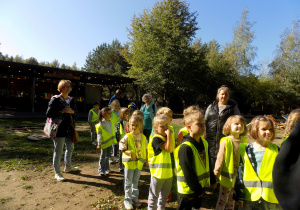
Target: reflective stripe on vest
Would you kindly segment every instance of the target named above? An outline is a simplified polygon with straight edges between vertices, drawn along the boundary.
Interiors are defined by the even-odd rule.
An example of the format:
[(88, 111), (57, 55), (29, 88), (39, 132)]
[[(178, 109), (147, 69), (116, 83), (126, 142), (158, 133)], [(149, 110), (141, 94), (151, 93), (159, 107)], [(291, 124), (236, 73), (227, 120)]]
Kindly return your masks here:
[(242, 160), (244, 164), (244, 176), (243, 180), (245, 185), (244, 192), (245, 200), (252, 201), (256, 201), (262, 198), (266, 201), (270, 203), (274, 203), (278, 204), (278, 201), (274, 193), (272, 179), (272, 175), (273, 167), (276, 157), (278, 153), (278, 149), (275, 144), (269, 143), (265, 151), (260, 169), (258, 176), (255, 171), (249, 159), (246, 151), (245, 146), (241, 148), (241, 154)]
[(112, 134), (110, 134), (102, 128), (100, 123), (96, 124), (96, 131), (98, 135), (99, 131), (101, 131), (102, 136), (101, 149), (105, 149), (113, 144), (117, 144), (116, 138), (114, 134), (115, 134), (115, 127), (111, 120), (110, 120), (112, 127), (111, 125), (112, 129)]
[(193, 144), (187, 141), (181, 144), (175, 149), (174, 154), (175, 162), (176, 166), (177, 184), (178, 192), (181, 194), (190, 194), (194, 193), (190, 188), (186, 182), (182, 169), (179, 163), (179, 158), (178, 156), (179, 150), (183, 144), (190, 146), (193, 152), (194, 160), (194, 168), (199, 181), (202, 187), (209, 187), (210, 183), (209, 167), (208, 150), (208, 144), (206, 140), (202, 139), (201, 139), (203, 142), (205, 150), (206, 163), (205, 166), (202, 160), (198, 151)]
[(99, 117), (97, 113), (92, 109), (90, 110), (92, 113), (91, 122), (95, 122), (100, 119), (99, 118)]
[[(155, 137), (157, 137), (163, 140), (163, 141), (167, 141), (166, 140), (163, 136), (156, 134), (152, 137), (154, 138), (150, 138), (150, 141), (147, 148), (148, 150), (148, 161), (151, 175), (159, 179), (165, 179), (173, 177), (172, 166), (171, 159), (171, 155), (169, 152), (162, 150), (161, 151), (158, 155), (154, 155), (154, 152), (152, 144)], [(175, 143), (175, 139), (172, 138), (172, 139)]]
[(131, 151), (136, 155), (137, 159), (133, 161), (129, 155), (126, 155), (123, 151), (122, 158), (122, 162), (127, 169), (134, 169), (139, 168), (137, 169), (142, 170), (143, 164), (145, 163), (146, 157), (146, 145), (145, 147), (146, 142), (146, 138), (143, 134), (142, 137), (142, 144), (141, 153), (141, 157), (139, 157), (139, 155), (137, 153), (135, 142), (131, 133), (127, 133), (128, 141), (127, 139), (128, 149), (126, 149)]

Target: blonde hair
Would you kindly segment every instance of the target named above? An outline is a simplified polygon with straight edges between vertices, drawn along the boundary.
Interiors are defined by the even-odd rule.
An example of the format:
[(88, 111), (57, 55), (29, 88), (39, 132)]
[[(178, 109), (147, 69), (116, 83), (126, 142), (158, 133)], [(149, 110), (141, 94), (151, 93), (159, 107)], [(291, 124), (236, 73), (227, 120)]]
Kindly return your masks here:
[(300, 119), (300, 109), (296, 109), (292, 111), (288, 116), (288, 118), (286, 122), (285, 134), (286, 136), (290, 134), (292, 130), (299, 121)]
[(204, 111), (197, 105), (193, 105), (191, 106), (190, 106), (184, 110), (183, 114), (184, 116), (183, 121), (182, 121), (185, 126), (186, 124), (186, 116), (187, 116), (194, 113), (198, 113), (200, 112), (204, 117)]
[(124, 119), (126, 112), (128, 116), (129, 111), (128, 108), (123, 107), (123, 108), (120, 109), (119, 119), (125, 121), (127, 121), (127, 119)]
[(71, 81), (69, 80), (60, 80), (60, 82), (58, 84), (58, 89), (57, 89), (60, 93), (65, 86), (67, 82), (68, 83), (71, 85)]
[(230, 90), (226, 85), (222, 85), (217, 91), (216, 99), (219, 100), (218, 96), (221, 91), (222, 90), (226, 91), (230, 97)]
[(160, 122), (168, 121), (168, 116), (165, 114), (158, 114), (160, 115), (156, 115), (153, 120), (153, 127), (155, 127), (159, 121)]
[(251, 123), (250, 124), (249, 133), (250, 137), (254, 140), (259, 139), (258, 135), (259, 127), (259, 122), (269, 122), (271, 125), (273, 132), (272, 138), (271, 140), (272, 142), (275, 138), (275, 129), (274, 124), (272, 120), (264, 116), (260, 115), (252, 119)]
[(113, 106), (114, 108), (116, 104), (119, 104), (120, 106), (120, 103), (118, 99), (114, 99), (111, 103), (110, 106), (113, 110)]
[(244, 130), (245, 131), (238, 136), (245, 136), (247, 133), (247, 124), (245, 118), (240, 115), (232, 115), (234, 116), (230, 116), (225, 123), (223, 127), (223, 129), (222, 133), (226, 136), (230, 135), (231, 131), (231, 124), (236, 121), (234, 120), (238, 120), (243, 124)]
[(158, 109), (156, 115), (160, 115), (163, 114), (167, 116), (172, 116), (173, 114), (173, 112), (170, 108), (166, 107), (162, 107)]
[(129, 121), (130, 125), (129, 123), (129, 127), (130, 133), (132, 131), (131, 124), (131, 122), (136, 121), (141, 128), (141, 132), (143, 129), (143, 118), (141, 116), (137, 115), (132, 115)]
[(132, 116), (134, 116), (138, 115), (139, 116), (144, 120), (144, 117), (143, 112), (142, 112), (139, 110), (135, 110), (134, 112), (133, 110)]
[(112, 110), (108, 107), (105, 107), (101, 109), (99, 113), (99, 118), (100, 124), (101, 122), (104, 118), (104, 113), (109, 112), (107, 111), (111, 111)]
[(189, 113), (184, 116), (184, 120), (183, 121), (185, 126), (191, 125), (191, 123), (195, 121), (200, 119), (204, 119), (204, 114), (202, 110), (200, 108), (200, 110), (192, 112)]

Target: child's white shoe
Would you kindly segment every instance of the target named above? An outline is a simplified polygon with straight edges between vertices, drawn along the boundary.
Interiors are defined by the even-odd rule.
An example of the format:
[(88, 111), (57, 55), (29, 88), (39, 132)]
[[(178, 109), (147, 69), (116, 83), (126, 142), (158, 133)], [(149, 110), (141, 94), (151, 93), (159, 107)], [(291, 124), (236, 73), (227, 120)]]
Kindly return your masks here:
[(68, 173), (69, 172), (75, 172), (79, 170), (78, 167), (65, 167), (64, 170), (64, 172)]
[(55, 175), (55, 179), (58, 181), (62, 181), (65, 180), (65, 179), (61, 173), (56, 173)]

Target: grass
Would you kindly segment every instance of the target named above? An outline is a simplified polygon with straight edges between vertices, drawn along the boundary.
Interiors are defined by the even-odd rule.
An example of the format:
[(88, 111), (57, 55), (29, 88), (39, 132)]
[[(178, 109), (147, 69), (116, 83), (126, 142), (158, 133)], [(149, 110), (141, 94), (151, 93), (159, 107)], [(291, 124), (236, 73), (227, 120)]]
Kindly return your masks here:
[[(9, 171), (15, 170), (24, 171), (29, 170), (40, 171), (44, 171), (52, 167), (53, 147), (53, 140), (43, 140), (34, 142), (26, 140), (28, 135), (39, 134), (43, 134), (42, 130), (45, 123), (45, 119), (27, 119), (23, 120), (19, 119), (0, 119), (0, 144), (3, 148), (0, 154), (0, 170)], [(79, 131), (80, 138), (79, 143), (75, 144), (75, 149), (72, 158), (75, 163), (85, 162), (84, 163), (96, 161), (99, 158), (90, 154), (97, 154), (96, 148), (90, 142), (90, 132), (88, 131)], [(175, 136), (182, 127), (174, 124), (173, 124)], [(86, 121), (81, 120), (77, 121), (77, 125), (87, 125)], [(29, 131), (23, 127), (31, 128)]]
[[(24, 120), (14, 119), (0, 119), (0, 144), (3, 148), (0, 154), (0, 170), (10, 171), (13, 170), (17, 170), (24, 171), (30, 169), (36, 171), (42, 171), (52, 166), (53, 146), (53, 142), (51, 139), (34, 142), (26, 140), (28, 135), (37, 134), (42, 134), (42, 130), (46, 119), (28, 119)], [(77, 162), (83, 161), (84, 162), (94, 161), (96, 158), (98, 161), (98, 157), (94, 157), (86, 154), (95, 154), (96, 152), (95, 146), (91, 145), (90, 140), (90, 131), (79, 131), (80, 141), (75, 147), (76, 148), (73, 154), (73, 160)], [(31, 133), (23, 128), (27, 126), (31, 126)], [(76, 123), (83, 125), (88, 124), (84, 121), (79, 121)]]
[(24, 186), (23, 184), (23, 189), (32, 189), (32, 185), (29, 185), (25, 184)]

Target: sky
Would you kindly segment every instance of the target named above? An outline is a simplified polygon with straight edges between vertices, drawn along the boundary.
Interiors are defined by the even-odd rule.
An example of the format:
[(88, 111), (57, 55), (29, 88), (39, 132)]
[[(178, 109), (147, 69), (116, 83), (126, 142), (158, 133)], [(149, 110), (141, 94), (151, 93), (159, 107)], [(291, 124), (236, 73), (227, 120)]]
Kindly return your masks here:
[[(39, 62), (45, 61), (50, 63), (56, 59), (59, 63), (72, 66), (75, 61), (78, 68), (83, 67), (88, 53), (103, 43), (110, 43), (117, 38), (122, 44), (128, 42), (128, 29), (130, 29), (131, 21), (134, 15), (138, 16), (142, 14), (145, 9), (151, 10), (157, 0), (63, 0), (53, 0), (49, 1), (43, 0), (0, 0), (0, 52), (4, 55), (14, 56), (18, 55), (26, 59), (34, 56)], [(232, 41), (233, 35), (233, 28), (241, 16), (244, 8), (248, 6), (249, 14), (249, 21), (255, 23), (252, 29), (255, 33), (255, 38), (251, 45), (257, 47), (257, 53), (256, 64), (272, 61), (276, 49), (280, 43), (280, 37), (286, 28), (291, 28), (293, 20), (300, 19), (300, 0), (186, 0), (191, 12), (196, 12), (199, 29), (196, 34), (195, 39), (200, 39), (204, 42), (208, 42), (214, 39), (222, 46)]]

